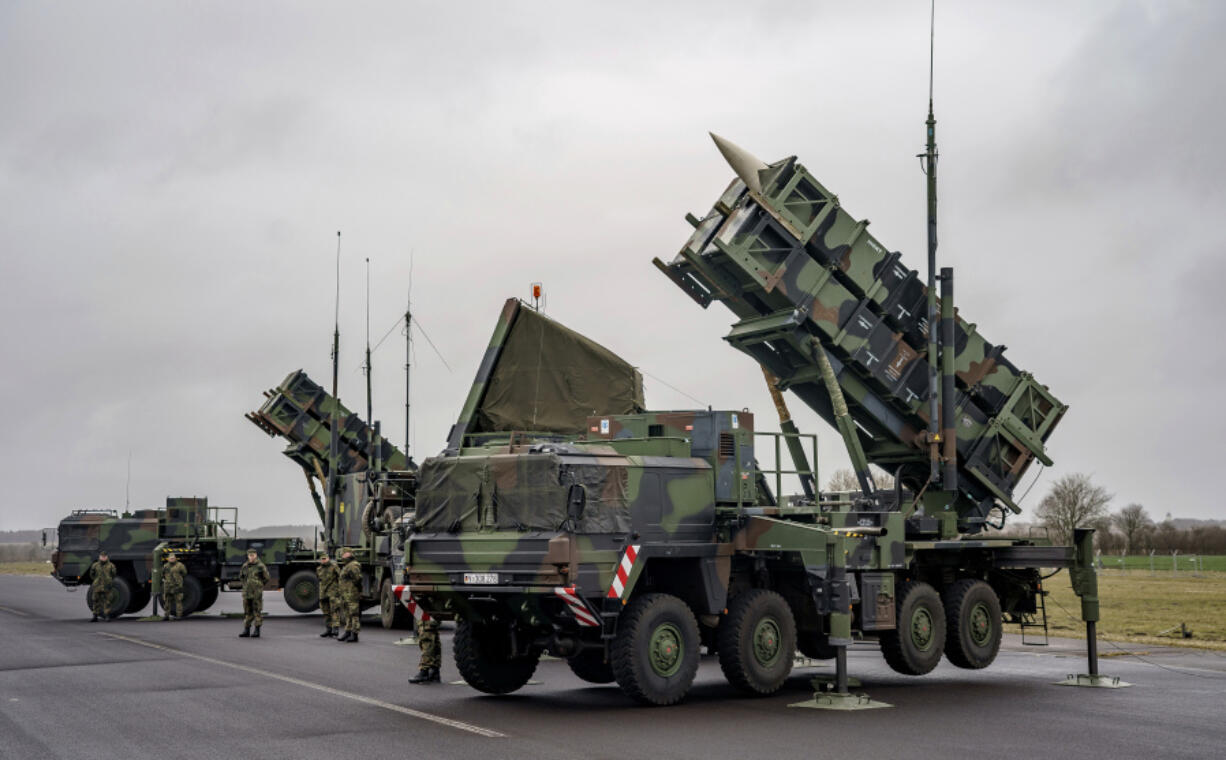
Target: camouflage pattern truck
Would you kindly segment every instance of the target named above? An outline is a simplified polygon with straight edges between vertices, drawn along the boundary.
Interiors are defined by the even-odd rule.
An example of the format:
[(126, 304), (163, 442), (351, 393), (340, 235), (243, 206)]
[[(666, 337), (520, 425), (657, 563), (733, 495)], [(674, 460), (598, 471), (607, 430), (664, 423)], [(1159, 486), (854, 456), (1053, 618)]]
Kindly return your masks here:
[[(117, 570), (110, 617), (141, 612), (159, 590), (160, 568), (166, 554), (173, 551), (189, 571), (184, 583), (184, 613), (201, 612), (214, 605), (221, 590), (239, 590), (238, 575), (248, 549), (255, 549), (271, 574), (269, 590), (283, 589), (287, 603), (298, 612), (308, 612), (315, 608), (303, 603), (301, 586), (308, 575), (314, 580), (314, 553), (298, 538), (238, 538), (230, 532), (236, 530), (237, 509), (210, 506), (204, 497), (169, 497), (165, 509), (143, 509), (121, 514), (114, 510), (76, 510), (58, 524), (58, 548), (52, 555), (52, 576), (70, 589), (90, 585), (89, 569), (100, 551), (106, 551)], [(223, 519), (223, 512), (234, 514), (231, 520)]]
[[(595, 683), (617, 683), (627, 695), (645, 704), (668, 705), (683, 699), (696, 674), (701, 646), (716, 654), (728, 681), (751, 695), (778, 691), (792, 669), (794, 653), (837, 660), (840, 685), (846, 686), (846, 647), (856, 641), (877, 641), (888, 666), (908, 676), (929, 673), (943, 657), (958, 668), (983, 669), (996, 658), (1005, 622), (1045, 627), (1041, 570), (1068, 567), (1089, 628), (1098, 615), (1090, 532), (1079, 533), (1077, 547), (980, 535), (993, 516), (1017, 509), (1011, 493), (1032, 460), (1050, 462), (1043, 445), (1066, 407), (952, 310), (952, 292), (943, 299), (945, 400), (955, 422), (928, 436), (920, 349), (930, 325), (919, 317), (927, 289), (792, 158), (768, 165), (721, 144), (738, 175), (706, 218), (690, 218), (697, 230), (673, 262), (656, 265), (700, 305), (723, 302), (739, 320), (726, 340), (768, 368), (774, 390), (789, 390), (841, 431), (860, 480), (861, 491), (780, 498), (757, 462), (758, 440), (781, 435), (758, 432), (748, 410), (642, 411), (595, 397), (567, 406), (571, 390), (634, 385), (640, 378), (625, 361), (596, 364), (549, 351), (549, 333), (511, 358), (522, 382), (495, 394), (489, 365), (508, 360), (498, 330), (446, 452), (422, 463), (407, 561), (411, 597), (427, 614), (456, 616), (455, 661), (467, 683), (485, 693), (511, 693), (529, 680), (543, 652), (566, 658), (577, 677)], [(521, 399), (495, 436), (476, 429), (488, 403), (506, 409), (510, 397)], [(867, 473), (870, 462), (896, 474), (894, 489), (878, 490)], [(559, 422), (544, 432), (538, 423), (549, 411)], [(556, 392), (556, 399), (537, 395), (542, 385)], [(815, 472), (798, 460), (794, 472)]]

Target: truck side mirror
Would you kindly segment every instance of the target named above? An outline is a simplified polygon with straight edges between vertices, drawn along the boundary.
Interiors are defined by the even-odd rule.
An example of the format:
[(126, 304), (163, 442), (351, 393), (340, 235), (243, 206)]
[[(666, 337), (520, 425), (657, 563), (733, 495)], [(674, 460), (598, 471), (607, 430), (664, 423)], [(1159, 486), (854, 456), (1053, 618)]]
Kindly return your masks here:
[(576, 524), (582, 517), (585, 509), (587, 497), (586, 487), (581, 484), (574, 484), (569, 487), (567, 503), (567, 515), (571, 522)]

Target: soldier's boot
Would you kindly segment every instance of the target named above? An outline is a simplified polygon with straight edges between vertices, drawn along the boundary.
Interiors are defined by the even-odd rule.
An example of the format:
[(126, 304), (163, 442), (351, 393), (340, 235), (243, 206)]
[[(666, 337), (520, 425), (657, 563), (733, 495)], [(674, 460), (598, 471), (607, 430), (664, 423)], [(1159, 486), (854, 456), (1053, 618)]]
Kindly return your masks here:
[(349, 641), (351, 636), (353, 635), (351, 631), (347, 630), (336, 640), (339, 642), (345, 642)]
[(334, 635), (330, 627), (326, 627), (323, 633), (319, 634), (320, 637), (329, 637)]
[(438, 668), (422, 667), (415, 676), (409, 678), (409, 682), (413, 684), (422, 684), (439, 682), (440, 679)]
[(250, 626), (244, 626), (242, 633), (239, 634), (239, 637), (251, 637)]
[(334, 638), (338, 637), (339, 633), (339, 627), (331, 627), (330, 630), (330, 637)]
[(97, 622), (99, 621), (99, 617), (95, 612), (89, 622)]
[(357, 631), (352, 631), (347, 643), (358, 643), (359, 639), (359, 635)]
[(161, 618), (162, 621), (168, 621), (170, 620), (170, 616), (166, 614), (164, 614)]
[(260, 631), (261, 630), (260, 626), (255, 626), (250, 638), (258, 638), (261, 636)]

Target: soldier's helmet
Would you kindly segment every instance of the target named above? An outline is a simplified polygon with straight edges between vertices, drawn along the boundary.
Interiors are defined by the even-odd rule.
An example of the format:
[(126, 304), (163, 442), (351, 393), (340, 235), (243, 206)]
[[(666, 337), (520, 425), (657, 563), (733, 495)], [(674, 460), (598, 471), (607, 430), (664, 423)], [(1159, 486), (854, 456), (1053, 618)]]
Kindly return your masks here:
[(105, 550), (100, 550), (98, 555), (100, 560), (102, 559), (106, 559), (108, 556), (108, 552)]
[(169, 552), (166, 556), (166, 560), (169, 561), (173, 561), (177, 559), (177, 555), (173, 552)]
[(342, 549), (341, 554), (342, 558), (350, 557), (353, 555), (353, 551), (350, 547), (346, 547)]

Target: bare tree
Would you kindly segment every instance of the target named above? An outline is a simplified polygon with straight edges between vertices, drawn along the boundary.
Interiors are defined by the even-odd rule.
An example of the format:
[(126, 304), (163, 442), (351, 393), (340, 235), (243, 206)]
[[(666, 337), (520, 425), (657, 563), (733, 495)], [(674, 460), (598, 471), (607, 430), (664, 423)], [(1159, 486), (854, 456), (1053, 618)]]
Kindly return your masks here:
[(1140, 540), (1144, 532), (1154, 525), (1143, 505), (1133, 503), (1124, 507), (1112, 516), (1112, 522), (1119, 531), (1123, 534), (1125, 542), (1125, 551), (1130, 554), (1140, 548)]
[[(848, 468), (844, 468), (834, 471), (827, 484), (827, 491), (860, 491), (859, 482), (853, 470)], [(895, 485), (893, 476), (875, 467), (870, 465), (874, 485), (879, 490), (888, 490), (893, 489)]]
[(827, 491), (858, 491), (860, 487), (857, 479), (854, 473), (851, 469), (844, 468), (835, 471), (831, 476), (827, 484)]
[(1059, 478), (1036, 509), (1036, 517), (1054, 534), (1054, 538), (1063, 543), (1072, 542), (1074, 528), (1088, 527), (1097, 519), (1107, 515), (1107, 506), (1113, 497), (1102, 487), (1092, 483), (1088, 474), (1076, 473)]

